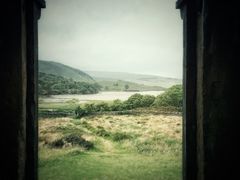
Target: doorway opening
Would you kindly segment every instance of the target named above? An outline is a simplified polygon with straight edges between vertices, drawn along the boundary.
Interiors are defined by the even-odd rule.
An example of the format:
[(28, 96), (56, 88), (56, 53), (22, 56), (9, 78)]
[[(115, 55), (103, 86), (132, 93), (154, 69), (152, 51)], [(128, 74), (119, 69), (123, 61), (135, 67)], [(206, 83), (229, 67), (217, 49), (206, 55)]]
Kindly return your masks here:
[(69, 1), (47, 1), (47, 8), (42, 11), (42, 16), (39, 22), (39, 134), (39, 179), (76, 179), (81, 178), (88, 179), (181, 179), (182, 165), (182, 79), (182, 23), (178, 13), (175, 9), (175, 2), (164, 2), (156, 0), (148, 1), (133, 1), (127, 0), (119, 1), (106, 0), (102, 1), (73, 0)]

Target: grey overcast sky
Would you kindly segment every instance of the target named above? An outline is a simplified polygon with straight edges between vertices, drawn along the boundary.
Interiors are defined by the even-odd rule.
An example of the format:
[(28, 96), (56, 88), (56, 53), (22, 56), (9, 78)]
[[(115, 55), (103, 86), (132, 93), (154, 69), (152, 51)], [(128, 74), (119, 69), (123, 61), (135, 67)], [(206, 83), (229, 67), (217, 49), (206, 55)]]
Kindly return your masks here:
[(66, 64), (82, 70), (89, 70), (119, 72), (127, 72), (158, 75), (172, 77), (182, 78), (182, 22), (179, 11), (175, 9), (175, 0), (46, 0), (47, 8), (42, 11), (42, 15), (39, 24), (39, 58), (43, 60), (50, 60)]

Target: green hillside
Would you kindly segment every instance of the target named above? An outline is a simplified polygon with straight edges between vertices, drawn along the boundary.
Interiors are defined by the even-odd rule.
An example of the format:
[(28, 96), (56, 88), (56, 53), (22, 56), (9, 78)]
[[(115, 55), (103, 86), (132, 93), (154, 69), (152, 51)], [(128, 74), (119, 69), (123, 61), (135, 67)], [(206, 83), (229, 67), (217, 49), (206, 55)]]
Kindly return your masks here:
[(58, 76), (51, 74), (47, 74), (39, 72), (38, 84), (39, 90), (39, 95), (48, 95), (67, 94), (93, 94), (98, 93), (101, 88), (101, 86), (100, 85), (96, 83), (92, 83), (75, 81), (71, 79), (63, 78), (65, 77)]
[[(44, 89), (40, 94), (48, 94), (47, 86), (53, 82), (57, 84), (53, 86), (53, 89), (50, 94), (54, 93), (55, 94), (63, 94), (63, 92), (68, 93), (63, 83), (71, 84), (73, 81), (80, 82), (84, 82), (92, 84), (97, 83), (103, 88), (97, 90), (106, 91), (162, 91), (166, 89), (168, 85), (175, 84), (179, 84), (178, 80), (169, 78), (161, 78), (157, 77), (157, 81), (155, 76), (143, 75), (133, 74), (129, 73), (107, 72), (88, 72), (86, 73), (82, 71), (63, 64), (51, 61), (45, 61), (39, 60), (39, 68), (40, 78), (41, 79), (45, 78), (47, 82), (44, 87), (38, 87)], [(83, 93), (76, 89), (74, 90), (68, 90), (75, 94)], [(89, 91), (94, 93), (96, 92), (91, 90)], [(43, 80), (40, 84), (44, 84)], [(166, 82), (169, 84), (164, 83), (162, 82)], [(58, 87), (58, 89), (55, 88)]]
[(97, 83), (100, 84), (102, 86), (102, 90), (105, 91), (164, 91), (165, 89), (165, 88), (158, 86), (147, 86), (143, 84), (140, 84), (132, 82), (120, 80), (99, 80), (98, 78)]
[(58, 75), (56, 76), (61, 76), (68, 79), (72, 79), (76, 81), (86, 82), (93, 83), (95, 82), (93, 78), (89, 75), (82, 71), (63, 64), (51, 61), (45, 61), (39, 60), (39, 72), (49, 74)]
[(148, 86), (158, 86), (166, 88), (168, 88), (174, 85), (178, 84), (182, 84), (182, 80), (181, 79), (166, 77), (159, 76), (153, 75), (138, 74), (121, 72), (112, 72), (94, 71), (86, 71), (89, 75), (93, 77), (96, 81), (113, 81), (120, 80), (133, 82), (138, 84), (142, 84)]

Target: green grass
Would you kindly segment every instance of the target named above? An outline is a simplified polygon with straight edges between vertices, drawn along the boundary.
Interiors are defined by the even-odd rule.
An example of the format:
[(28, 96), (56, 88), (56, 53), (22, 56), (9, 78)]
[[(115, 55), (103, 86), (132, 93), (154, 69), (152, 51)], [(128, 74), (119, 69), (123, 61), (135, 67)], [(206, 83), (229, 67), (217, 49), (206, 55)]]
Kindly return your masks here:
[(43, 160), (40, 160), (39, 169), (39, 180), (56, 180), (54, 179), (62, 180), (93, 179), (126, 179), (149, 180), (147, 179), (155, 180), (181, 180), (181, 164), (180, 166), (181, 159), (178, 157), (173, 157), (170, 155), (163, 155), (159, 154), (154, 156), (146, 156), (137, 154), (129, 153), (122, 154), (89, 152), (87, 153), (71, 153), (73, 152), (53, 158)]
[[(40, 97), (39, 102), (39, 110), (47, 110), (51, 109), (56, 110), (75, 110), (78, 105), (79, 105), (79, 101), (76, 99), (72, 99), (65, 102), (44, 102)], [(103, 102), (110, 104), (114, 102), (112, 101), (108, 101), (94, 100), (90, 100), (88, 101), (89, 105), (91, 103), (95, 104)]]
[(52, 103), (48, 102), (50, 103), (44, 102), (40, 102), (39, 105), (39, 110), (46, 109), (52, 109), (67, 110), (75, 110), (76, 106), (77, 108), (77, 103), (66, 103), (68, 102), (62, 103)]
[[(113, 179), (126, 180), (177, 180), (181, 179), (181, 125), (181, 116), (177, 115), (151, 114), (145, 112), (136, 115), (103, 115), (105, 114), (85, 117), (80, 119), (64, 118), (41, 119), (39, 122), (39, 180), (76, 180), (80, 179), (87, 180), (97, 179), (102, 180), (115, 180)], [(83, 142), (87, 141), (92, 143), (95, 147), (87, 149), (79, 145), (75, 145), (59, 148), (50, 147), (51, 143), (58, 139), (67, 139), (65, 138), (71, 136), (75, 143), (75, 136), (79, 136)]]
[[(79, 101), (76, 99), (72, 99), (65, 102), (44, 102), (40, 97), (39, 102), (39, 110), (38, 108), (40, 118), (53, 117), (53, 118), (58, 117), (70, 116), (73, 117), (75, 116), (75, 110), (78, 105), (79, 107)], [(174, 108), (176, 107), (160, 107), (156, 108), (153, 107), (149, 108), (139, 108), (131, 110), (118, 111), (114, 112), (108, 111), (110, 112), (104, 112), (101, 114), (109, 114), (124, 115), (128, 114), (132, 115), (136, 115), (145, 113), (146, 114), (180, 114), (180, 109)], [(91, 104), (95, 104), (102, 103), (102, 102), (107, 103), (110, 107), (113, 103), (113, 101), (104, 101), (96, 100), (92, 100), (87, 103)]]

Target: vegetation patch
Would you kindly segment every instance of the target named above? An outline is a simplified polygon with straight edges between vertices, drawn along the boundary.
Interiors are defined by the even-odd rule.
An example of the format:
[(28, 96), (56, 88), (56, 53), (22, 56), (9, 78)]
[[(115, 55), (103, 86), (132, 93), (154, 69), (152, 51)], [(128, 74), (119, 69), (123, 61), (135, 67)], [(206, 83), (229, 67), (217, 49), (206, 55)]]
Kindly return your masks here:
[(181, 146), (182, 148), (181, 140), (173, 138), (168, 137), (163, 135), (155, 135), (151, 138), (149, 138), (142, 140), (136, 140), (134, 144), (138, 153), (142, 154), (151, 155), (158, 153), (169, 154), (177, 156), (180, 156), (181, 154)]
[(92, 142), (86, 140), (80, 136), (76, 134), (70, 134), (66, 136), (65, 136), (50, 143), (50, 147), (55, 148), (60, 148), (72, 146), (76, 146), (76, 145), (81, 147), (87, 150), (93, 149), (94, 145)]
[(164, 87), (156, 86), (149, 86), (142, 84), (132, 82), (128, 81), (118, 80), (113, 80), (107, 79), (109, 80), (97, 80), (98, 83), (102, 86), (102, 90), (107, 91), (150, 91), (161, 91), (166, 89)]
[[(148, 179), (181, 180), (181, 126), (182, 124), (180, 115), (153, 114), (147, 110), (151, 110), (143, 108), (138, 110), (138, 115), (132, 114), (128, 115), (106, 114), (97, 116), (93, 115), (79, 119), (67, 118), (44, 119), (39, 122), (40, 141), (48, 141), (47, 147), (41, 142), (39, 152), (39, 180), (52, 179), (77, 179), (80, 177), (83, 179)], [(94, 144), (87, 150), (85, 143), (86, 141)], [(48, 145), (53, 142), (54, 148)]]
[(151, 107), (160, 108), (171, 109), (175, 111), (180, 111), (181, 113), (183, 103), (182, 102), (183, 97), (182, 85), (176, 85), (174, 86), (173, 86), (167, 90), (162, 94), (156, 97), (151, 95), (142, 95), (137, 93), (131, 96), (125, 101), (115, 100), (111, 103), (104, 103), (104, 102), (96, 104), (92, 103), (88, 103), (84, 105), (80, 106), (80, 104), (75, 110), (76, 119), (77, 118), (81, 118), (81, 117), (93, 114), (105, 112), (104, 113), (111, 111), (112, 112), (116, 112), (116, 114), (130, 114), (134, 112), (133, 110), (139, 108), (153, 108)]
[(115, 132), (117, 133), (113, 133), (112, 136), (111, 135), (113, 141), (122, 141), (127, 139), (131, 139), (132, 137), (132, 136), (124, 132), (120, 133), (122, 132)]
[(94, 146), (95, 145), (91, 142), (86, 140), (80, 136), (79, 135), (71, 134), (67, 136), (63, 139), (68, 143), (71, 143), (73, 145), (78, 145), (88, 150), (92, 149)]
[(183, 104), (183, 92), (182, 85), (175, 85), (173, 86), (167, 90), (162, 94), (156, 97), (155, 102), (154, 100), (153, 106), (158, 107), (167, 107), (171, 106), (173, 107), (182, 108)]
[(63, 139), (62, 138), (60, 139), (55, 140), (49, 144), (52, 148), (62, 148), (63, 147), (65, 143)]
[(110, 137), (111, 135), (111, 133), (107, 132), (102, 126), (98, 126), (97, 129), (94, 130), (95, 134), (102, 137)]
[(47, 74), (45, 73), (39, 72), (39, 82), (38, 86), (39, 90), (39, 95), (44, 95), (49, 96), (49, 95), (68, 94), (94, 94), (99, 92), (101, 88), (101, 86), (97, 83), (82, 82), (76, 81), (72, 79), (68, 79), (64, 77), (51, 74)]

